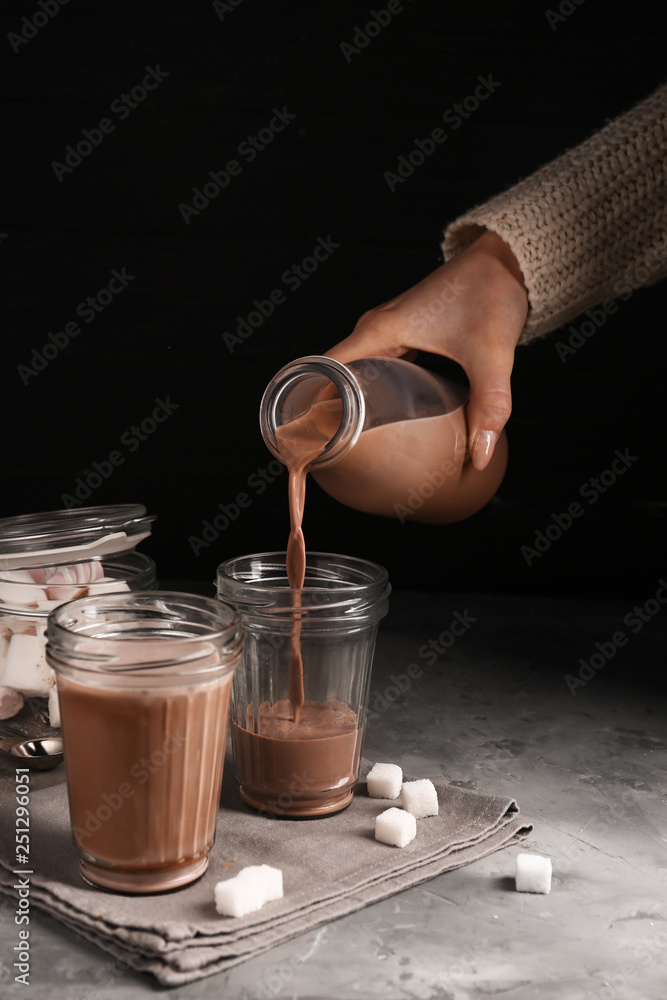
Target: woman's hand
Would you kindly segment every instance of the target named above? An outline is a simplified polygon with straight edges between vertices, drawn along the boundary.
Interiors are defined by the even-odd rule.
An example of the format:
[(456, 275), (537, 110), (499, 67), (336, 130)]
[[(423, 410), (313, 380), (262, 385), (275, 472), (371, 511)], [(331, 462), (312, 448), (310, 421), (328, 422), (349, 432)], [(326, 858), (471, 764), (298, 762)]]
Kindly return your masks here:
[(472, 245), (417, 284), (394, 299), (370, 310), (361, 317), (350, 335), (326, 353), (342, 363), (370, 356), (401, 357), (419, 350), (446, 356), (462, 366), (470, 382), (470, 398), (468, 406), (469, 442), (474, 467), (481, 471), (488, 464), (497, 440), (511, 412), (510, 378), (516, 345), (525, 323), (528, 310), (528, 300), (519, 266), (509, 246), (493, 232), (485, 231)]

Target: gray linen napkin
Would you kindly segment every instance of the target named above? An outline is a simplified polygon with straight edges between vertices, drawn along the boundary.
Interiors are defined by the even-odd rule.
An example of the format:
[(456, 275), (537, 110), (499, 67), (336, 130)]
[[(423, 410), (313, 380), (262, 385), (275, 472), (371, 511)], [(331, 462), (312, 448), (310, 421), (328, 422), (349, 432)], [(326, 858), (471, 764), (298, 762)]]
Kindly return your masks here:
[[(517, 804), (510, 798), (489, 796), (435, 781), (440, 807), (439, 816), (417, 820), (417, 838), (402, 850), (374, 840), (375, 815), (399, 802), (369, 798), (364, 779), (358, 784), (352, 804), (341, 813), (319, 819), (286, 820), (262, 816), (242, 802), (228, 755), (215, 843), (207, 873), (196, 883), (171, 893), (133, 897), (96, 890), (82, 881), (70, 832), (66, 788), (64, 784), (33, 793), (30, 798), (30, 905), (42, 909), (131, 968), (153, 974), (161, 984), (175, 986), (217, 973), (320, 925), (517, 842), (530, 834), (532, 826), (519, 821)], [(283, 870), (284, 897), (243, 918), (220, 917), (214, 907), (214, 885), (246, 866), (266, 863)], [(9, 801), (0, 811), (0, 892), (17, 899), (14, 850), (15, 804)], [(362, 762), (363, 778), (371, 764)]]

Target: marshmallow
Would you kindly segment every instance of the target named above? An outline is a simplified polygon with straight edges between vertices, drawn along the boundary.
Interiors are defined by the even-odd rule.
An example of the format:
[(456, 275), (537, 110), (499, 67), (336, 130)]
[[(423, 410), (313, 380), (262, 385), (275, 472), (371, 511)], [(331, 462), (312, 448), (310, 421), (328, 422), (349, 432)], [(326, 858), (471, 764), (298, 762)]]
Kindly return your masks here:
[(5, 670), (7, 653), (12, 633), (7, 629), (3, 628), (0, 632), (0, 684), (2, 684), (2, 678)]
[(28, 633), (36, 634), (37, 616), (21, 616), (3, 613), (3, 624), (5, 628), (4, 634), (7, 635), (7, 631), (12, 634)]
[(516, 891), (548, 894), (551, 888), (552, 868), (551, 859), (538, 854), (524, 853), (519, 853), (516, 858), (516, 872), (515, 881)]
[(62, 603), (87, 595), (87, 585), (92, 582), (105, 579), (103, 567), (97, 559), (83, 562), (64, 565), (37, 567), (27, 570), (3, 571), (0, 580), (0, 598), (7, 605), (39, 611), (48, 612)]
[(402, 787), (402, 803), (403, 809), (410, 813), (417, 819), (438, 815), (438, 799), (435, 787), (429, 779), (421, 779), (405, 783)]
[(412, 841), (416, 836), (416, 820), (414, 816), (402, 809), (392, 807), (379, 814), (376, 818), (375, 833), (375, 839), (388, 844), (402, 848)]
[(0, 719), (7, 719), (12, 717), (20, 711), (24, 703), (23, 695), (19, 692), (11, 688), (4, 686), (0, 686)]
[(86, 586), (75, 586), (60, 585), (47, 587), (45, 592), (48, 599), (46, 606), (43, 604), (38, 604), (38, 609), (49, 611), (63, 603), (82, 597), (88, 596), (89, 588)]
[(397, 798), (401, 789), (402, 779), (402, 770), (397, 764), (375, 763), (367, 775), (367, 789), (370, 797), (392, 799)]
[(46, 592), (49, 599), (61, 603), (83, 597), (88, 596), (88, 584), (104, 579), (104, 571), (100, 562), (96, 560), (89, 561), (51, 567), (46, 567), (43, 571), (47, 588)]
[(58, 729), (61, 725), (60, 711), (57, 687), (54, 683), (49, 692), (48, 699), (49, 722), (51, 726)]
[(37, 577), (30, 571), (26, 569), (20, 569), (18, 570), (2, 570), (2, 582), (6, 581), (12, 583), (18, 583), (20, 584), (27, 583), (31, 584), (37, 582)]
[(258, 910), (266, 903), (282, 898), (283, 894), (282, 870), (265, 865), (245, 867), (233, 878), (217, 883), (214, 890), (216, 911), (223, 916), (240, 917)]
[(2, 678), (3, 685), (21, 692), (28, 697), (36, 696), (48, 696), (54, 681), (54, 673), (49, 667), (46, 661), (43, 647), (37, 636), (26, 633), (12, 635), (6, 657), (5, 669)]
[(48, 598), (43, 587), (36, 586), (34, 580), (27, 571), (2, 571), (2, 577), (0, 581), (0, 601), (9, 608), (32, 609), (36, 608)]
[(50, 585), (80, 585), (89, 583), (102, 578), (104, 573), (101, 563), (97, 559), (65, 565), (61, 565), (44, 568), (44, 582)]

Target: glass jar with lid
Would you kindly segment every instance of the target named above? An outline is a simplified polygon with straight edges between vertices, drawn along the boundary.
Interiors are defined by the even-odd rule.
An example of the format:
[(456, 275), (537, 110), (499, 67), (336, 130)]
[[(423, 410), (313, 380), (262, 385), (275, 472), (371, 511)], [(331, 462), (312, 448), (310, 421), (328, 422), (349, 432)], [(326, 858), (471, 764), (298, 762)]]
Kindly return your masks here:
[(0, 719), (24, 718), (24, 703), (30, 698), (31, 715), (58, 727), (59, 717), (55, 677), (45, 659), (45, 635), (49, 613), (59, 605), (78, 598), (116, 591), (150, 590), (156, 586), (155, 563), (149, 556), (134, 550), (150, 534), (154, 515), (148, 515), (144, 506), (136, 503), (49, 511), (0, 519)]

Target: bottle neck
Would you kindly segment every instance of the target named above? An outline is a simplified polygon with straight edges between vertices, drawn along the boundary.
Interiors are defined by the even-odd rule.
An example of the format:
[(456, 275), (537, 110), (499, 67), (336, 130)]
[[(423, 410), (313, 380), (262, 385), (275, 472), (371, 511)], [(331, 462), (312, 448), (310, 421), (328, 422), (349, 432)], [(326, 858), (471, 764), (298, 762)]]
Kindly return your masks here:
[(365, 414), (365, 399), (363, 391), (353, 372), (343, 364), (325, 356), (307, 356), (295, 360), (282, 368), (268, 384), (260, 403), (260, 428), (267, 447), (279, 460), (285, 462), (279, 446), (277, 432), (283, 426), (313, 413), (316, 406), (324, 407), (328, 401), (340, 401), (340, 421), (320, 456), (309, 464), (314, 468), (321, 469), (338, 461), (356, 442), (364, 426)]

